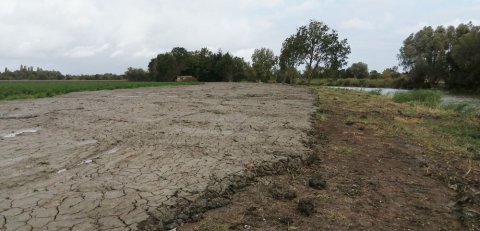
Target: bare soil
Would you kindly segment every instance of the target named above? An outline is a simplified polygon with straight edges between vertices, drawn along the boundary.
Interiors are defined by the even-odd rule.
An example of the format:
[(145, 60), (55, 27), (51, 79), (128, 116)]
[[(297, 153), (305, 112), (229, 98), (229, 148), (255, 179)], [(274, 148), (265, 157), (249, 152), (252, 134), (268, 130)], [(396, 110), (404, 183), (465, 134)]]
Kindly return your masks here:
[(198, 220), (204, 211), (230, 203), (229, 195), (252, 182), (255, 176), (277, 174), (297, 167), (310, 151), (304, 144), (308, 139), (306, 132), (311, 126), (309, 119), (316, 109), (314, 105), (315, 95), (306, 88), (283, 85), (217, 83), (183, 87), (167, 87), (76, 93), (46, 99), (0, 102), (0, 230), (162, 230), (180, 226), (185, 222)]
[[(233, 196), (228, 206), (208, 211), (200, 221), (182, 226), (179, 230), (221, 231), (232, 230), (437, 230), (480, 230), (480, 197), (478, 181), (479, 172), (477, 168), (470, 169), (467, 177), (464, 163), (468, 160), (461, 157), (444, 155), (430, 152), (427, 148), (417, 145), (411, 138), (387, 129), (388, 124), (392, 124), (397, 120), (408, 120), (410, 116), (401, 113), (408, 107), (393, 103), (380, 102), (373, 105), (369, 95), (364, 93), (336, 92), (325, 90), (320, 93), (319, 110), (314, 118), (314, 129), (309, 132), (310, 140), (307, 145), (313, 150), (312, 155), (306, 159), (304, 168), (292, 169), (284, 175), (259, 177), (255, 183), (241, 190)], [(455, 185), (464, 184), (464, 191), (452, 186), (447, 179), (454, 179), (456, 175), (460, 175)]]

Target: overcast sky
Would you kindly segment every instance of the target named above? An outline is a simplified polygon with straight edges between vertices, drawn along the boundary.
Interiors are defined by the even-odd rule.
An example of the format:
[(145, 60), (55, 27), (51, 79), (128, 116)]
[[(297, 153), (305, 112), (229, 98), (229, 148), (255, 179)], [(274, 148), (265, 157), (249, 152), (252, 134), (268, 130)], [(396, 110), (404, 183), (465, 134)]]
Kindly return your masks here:
[(456, 25), (462, 22), (472, 21), (478, 25), (480, 21), (480, 0), (301, 0), (155, 0), (0, 0), (0, 68), (17, 69), (21, 64), (58, 70), (68, 74), (123, 73), (129, 66), (146, 68), (150, 59), (159, 53), (167, 51), (176, 46), (181, 46), (191, 50), (207, 47), (215, 51), (221, 48), (249, 61), (254, 48), (266, 47), (273, 49), (278, 54), (284, 39), (295, 32), (297, 27), (307, 24), (311, 18), (323, 22), (337, 30), (342, 38), (347, 38), (352, 50), (348, 63), (361, 61), (366, 62), (371, 69), (381, 70), (398, 64), (396, 57), (403, 40), (411, 33), (416, 31), (427, 25)]

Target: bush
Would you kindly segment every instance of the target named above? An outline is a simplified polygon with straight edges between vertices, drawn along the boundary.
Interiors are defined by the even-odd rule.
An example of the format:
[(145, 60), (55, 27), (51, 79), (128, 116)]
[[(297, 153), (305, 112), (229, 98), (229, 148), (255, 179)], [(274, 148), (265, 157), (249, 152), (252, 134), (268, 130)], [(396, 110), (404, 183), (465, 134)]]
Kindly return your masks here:
[(396, 93), (392, 99), (396, 102), (401, 102), (399, 103), (409, 102), (424, 105), (430, 107), (434, 107), (439, 105), (440, 104), (442, 95), (441, 92), (433, 90), (412, 90), (407, 92), (401, 93)]

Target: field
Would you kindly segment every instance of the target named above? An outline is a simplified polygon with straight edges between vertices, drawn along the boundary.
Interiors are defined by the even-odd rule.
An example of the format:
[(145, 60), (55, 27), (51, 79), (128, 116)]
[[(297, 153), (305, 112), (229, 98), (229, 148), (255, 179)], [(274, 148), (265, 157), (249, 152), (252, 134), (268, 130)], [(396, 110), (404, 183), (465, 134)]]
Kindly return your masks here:
[(367, 93), (328, 88), (255, 83), (207, 83), (193, 86), (159, 87), (91, 92), (77, 92), (50, 98), (0, 101), (0, 230), (176, 230), (180, 231), (277, 230), (459, 230), (476, 231), (480, 229), (480, 115), (462, 105), (444, 106), (438, 104), (438, 91), (415, 91), (393, 98)]
[(314, 110), (314, 95), (306, 88), (282, 85), (236, 83), (216, 83), (191, 86), (147, 88), (91, 92), (80, 92), (49, 98), (0, 102), (0, 225), (0, 230), (145, 230), (153, 226), (157, 230), (163, 230), (163, 225), (177, 225), (192, 219), (198, 212), (228, 204), (227, 195), (233, 189), (243, 187), (254, 179), (255, 174), (274, 174), (289, 166), (299, 165), (307, 150), (302, 141), (307, 139), (304, 131), (309, 129), (309, 119)]
[(171, 86), (199, 84), (197, 83), (188, 83), (166, 82), (138, 82), (116, 81), (0, 81), (0, 100), (8, 100), (21, 99), (38, 98), (51, 97), (72, 92), (85, 91), (111, 90), (116, 89), (126, 89), (144, 87)]

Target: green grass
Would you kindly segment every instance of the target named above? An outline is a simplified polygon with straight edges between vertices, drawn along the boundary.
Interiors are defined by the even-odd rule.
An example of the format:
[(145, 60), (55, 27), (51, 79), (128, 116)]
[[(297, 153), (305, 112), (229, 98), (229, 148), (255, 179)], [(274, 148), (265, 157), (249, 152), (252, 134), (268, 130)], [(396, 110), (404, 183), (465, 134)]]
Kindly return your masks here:
[(407, 92), (401, 93), (396, 93), (393, 98), (394, 101), (400, 103), (404, 103), (408, 102), (416, 104), (418, 104), (430, 107), (435, 107), (439, 105), (441, 103), (442, 93), (438, 91), (432, 90), (412, 90)]
[(200, 227), (200, 230), (205, 231), (229, 231), (230, 229), (230, 225), (226, 224), (214, 225), (210, 226), (206, 224), (205, 224)]
[(458, 120), (453, 123), (436, 124), (435, 126), (432, 126), (436, 132), (440, 132), (446, 134), (459, 138), (458, 142), (461, 144), (480, 147), (480, 125), (461, 123)]
[[(427, 168), (427, 173), (431, 176), (441, 180), (449, 187), (460, 192), (470, 187), (472, 183), (478, 182), (480, 171), (480, 161), (476, 161), (480, 150), (480, 114), (466, 104), (427, 106), (422, 103), (411, 103), (417, 101), (431, 102), (428, 96), (434, 95), (433, 103), (426, 104), (437, 104), (438, 92), (417, 93), (404, 98), (406, 103), (395, 103), (392, 98), (385, 96), (373, 96), (363, 92), (345, 91), (323, 87), (317, 87), (318, 91), (321, 97), (320, 106), (332, 112), (338, 110), (344, 114), (348, 114), (348, 117), (336, 122), (345, 123), (349, 121), (355, 122), (354, 126), (365, 128), (356, 135), (360, 137), (368, 132), (372, 132), (375, 136), (393, 143), (398, 142), (405, 142), (413, 145), (412, 153), (417, 156), (423, 156), (433, 164)], [(334, 150), (340, 153), (348, 154), (350, 149), (335, 145)]]
[(40, 98), (51, 97), (72, 92), (87, 91), (109, 90), (118, 89), (125, 89), (145, 87), (170, 86), (189, 85), (199, 84), (201, 83), (179, 82), (138, 82), (116, 81), (0, 81), (0, 100), (10, 100), (21, 99)]

